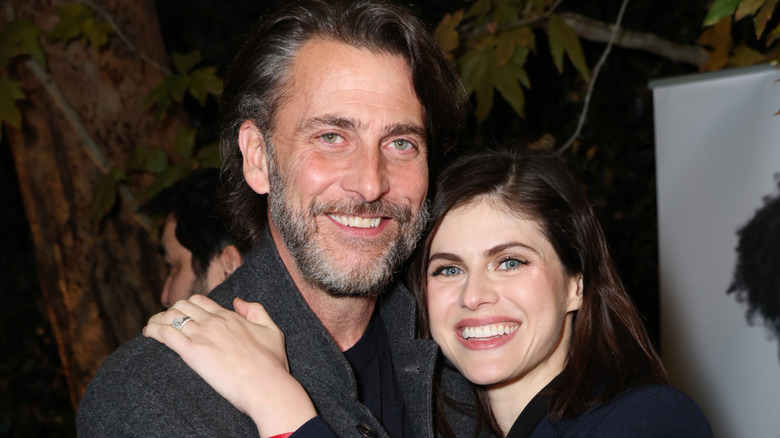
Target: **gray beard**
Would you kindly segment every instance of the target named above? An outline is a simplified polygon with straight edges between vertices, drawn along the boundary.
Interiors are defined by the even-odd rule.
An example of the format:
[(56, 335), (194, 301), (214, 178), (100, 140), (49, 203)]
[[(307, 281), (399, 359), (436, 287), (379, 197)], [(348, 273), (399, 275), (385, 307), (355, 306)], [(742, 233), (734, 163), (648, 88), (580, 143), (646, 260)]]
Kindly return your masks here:
[[(335, 297), (375, 296), (385, 288), (392, 278), (394, 271), (413, 251), (429, 216), (427, 201), (414, 216), (410, 207), (400, 206), (383, 200), (367, 203), (352, 198), (334, 202), (309, 204), (308, 211), (296, 211), (286, 203), (287, 198), (284, 181), (278, 169), (271, 144), (267, 141), (269, 157), (269, 186), (268, 203), (271, 218), (306, 282)], [(357, 266), (348, 266), (323, 247), (322, 242), (316, 242), (317, 231), (316, 217), (329, 212), (336, 212), (347, 215), (374, 214), (392, 218), (399, 227), (395, 232), (383, 237), (380, 242), (369, 243), (359, 239), (350, 239), (340, 243), (347, 247), (352, 246), (357, 252), (362, 247), (380, 246), (385, 248), (380, 255)]]

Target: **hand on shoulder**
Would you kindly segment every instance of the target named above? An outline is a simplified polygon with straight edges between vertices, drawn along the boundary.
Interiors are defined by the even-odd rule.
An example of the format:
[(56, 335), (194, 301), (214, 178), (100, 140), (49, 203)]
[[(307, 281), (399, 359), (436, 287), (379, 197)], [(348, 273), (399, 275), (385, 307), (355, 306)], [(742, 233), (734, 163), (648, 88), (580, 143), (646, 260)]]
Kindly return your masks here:
[(160, 341), (179, 354), (184, 361), (221, 395), (238, 409), (251, 417), (257, 425), (261, 438), (295, 430), (317, 414), (304, 389), (289, 372), (283, 334), (260, 304), (247, 302), (237, 298), (233, 302), (236, 312), (225, 309), (204, 295), (194, 295), (187, 300), (179, 301), (166, 311), (152, 316), (144, 330), (144, 335)]

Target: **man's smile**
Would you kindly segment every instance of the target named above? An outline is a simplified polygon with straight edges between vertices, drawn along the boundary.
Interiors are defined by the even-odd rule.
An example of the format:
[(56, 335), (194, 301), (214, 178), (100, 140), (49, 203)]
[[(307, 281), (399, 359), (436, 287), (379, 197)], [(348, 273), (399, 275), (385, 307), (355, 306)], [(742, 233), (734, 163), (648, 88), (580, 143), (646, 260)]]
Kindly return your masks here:
[(328, 214), (329, 217), (338, 223), (345, 226), (356, 228), (375, 228), (379, 226), (383, 219), (382, 217), (370, 217), (352, 216), (332, 214)]

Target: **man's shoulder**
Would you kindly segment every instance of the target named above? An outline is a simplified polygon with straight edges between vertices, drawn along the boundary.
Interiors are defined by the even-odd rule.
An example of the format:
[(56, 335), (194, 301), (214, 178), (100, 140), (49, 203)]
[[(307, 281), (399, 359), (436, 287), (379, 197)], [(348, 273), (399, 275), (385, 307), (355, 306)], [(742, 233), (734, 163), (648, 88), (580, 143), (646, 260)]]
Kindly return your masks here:
[(89, 385), (78, 408), (77, 419), (79, 436), (177, 436), (185, 433), (196, 436), (213, 436), (213, 430), (233, 430), (238, 434), (256, 430), (246, 417), (230, 405), (193, 372), (172, 350), (152, 339), (140, 336), (126, 343), (106, 359)]

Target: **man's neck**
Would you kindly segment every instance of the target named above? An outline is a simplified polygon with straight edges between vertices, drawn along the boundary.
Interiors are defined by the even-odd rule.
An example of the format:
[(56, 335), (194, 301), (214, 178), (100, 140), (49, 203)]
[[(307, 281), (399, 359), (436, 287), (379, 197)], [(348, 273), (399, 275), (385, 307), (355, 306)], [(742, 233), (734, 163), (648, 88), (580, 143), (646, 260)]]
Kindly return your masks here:
[(292, 256), (287, 249), (276, 229), (272, 225), (271, 232), (274, 243), (281, 258), (293, 281), (304, 299), (330, 335), (341, 351), (345, 351), (357, 343), (364, 333), (370, 321), (376, 302), (376, 296), (348, 297), (335, 297), (305, 281)]

